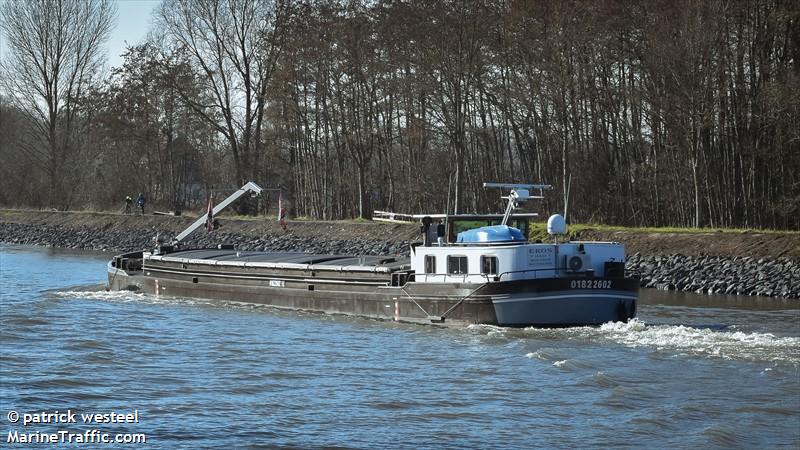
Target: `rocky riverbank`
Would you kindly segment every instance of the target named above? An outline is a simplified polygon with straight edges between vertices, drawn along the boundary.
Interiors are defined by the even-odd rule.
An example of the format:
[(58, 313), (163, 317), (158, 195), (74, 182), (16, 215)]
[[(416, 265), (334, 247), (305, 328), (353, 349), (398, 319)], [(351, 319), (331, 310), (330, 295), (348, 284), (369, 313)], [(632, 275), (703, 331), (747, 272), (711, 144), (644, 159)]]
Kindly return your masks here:
[[(114, 252), (126, 252), (154, 248), (156, 235), (167, 243), (175, 233), (168, 229), (151, 229), (147, 233), (92, 227), (82, 227), (78, 229), (57, 225), (44, 225), (33, 227), (21, 224), (0, 222), (0, 242), (7, 243)], [(232, 244), (239, 250), (295, 252), (303, 252), (327, 254), (378, 255), (408, 255), (409, 241), (381, 241), (359, 238), (344, 240), (299, 235), (290, 233), (258, 236), (252, 236), (226, 232), (217, 232), (209, 234), (204, 231), (186, 241), (186, 246), (200, 248), (215, 247), (221, 243)]]
[[(654, 233), (606, 232), (587, 231), (573, 238), (584, 240), (611, 240), (625, 243), (629, 256), (626, 268), (629, 274), (640, 279), (642, 287), (712, 294), (756, 295), (800, 299), (800, 235), (795, 233), (770, 235), (758, 234), (722, 235), (718, 233), (667, 236)], [(188, 245), (200, 247), (215, 246), (219, 243), (230, 243), (243, 250), (292, 251), (319, 253), (365, 255), (408, 255), (410, 242), (417, 239), (417, 226), (412, 224), (385, 224), (365, 222), (290, 222), (289, 231), (285, 233), (274, 220), (223, 220), (223, 228), (211, 233), (200, 231), (189, 240)], [(122, 216), (115, 214), (18, 211), (0, 211), (0, 242), (115, 252), (133, 251), (153, 247), (155, 235), (167, 240), (193, 222), (189, 218), (165, 216)]]
[(706, 256), (690, 256), (678, 254), (658, 256), (633, 254), (626, 259), (626, 270), (629, 275), (639, 279), (642, 287), (663, 290), (673, 290), (706, 294), (752, 295), (800, 299), (800, 261), (789, 258), (773, 258)]

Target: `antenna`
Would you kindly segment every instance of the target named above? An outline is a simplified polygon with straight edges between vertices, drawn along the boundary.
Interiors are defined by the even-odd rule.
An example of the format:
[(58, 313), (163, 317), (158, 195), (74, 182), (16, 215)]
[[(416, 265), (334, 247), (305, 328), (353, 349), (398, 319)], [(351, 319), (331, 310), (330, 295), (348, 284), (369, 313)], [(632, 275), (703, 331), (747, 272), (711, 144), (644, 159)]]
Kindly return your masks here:
[(570, 196), (571, 182), (572, 174), (570, 174), (567, 185), (566, 190), (564, 194), (564, 213), (563, 217), (566, 222), (568, 215), (569, 198)]
[[(552, 185), (538, 184), (522, 184), (500, 183), (487, 182), (483, 183), (484, 189), (489, 188), (510, 189), (509, 196), (501, 196), (501, 198), (509, 201), (501, 224), (506, 226), (513, 210), (517, 208), (519, 203), (531, 199), (544, 199), (543, 190), (548, 189), (552, 189)], [(530, 195), (530, 190), (539, 189), (539, 195)]]

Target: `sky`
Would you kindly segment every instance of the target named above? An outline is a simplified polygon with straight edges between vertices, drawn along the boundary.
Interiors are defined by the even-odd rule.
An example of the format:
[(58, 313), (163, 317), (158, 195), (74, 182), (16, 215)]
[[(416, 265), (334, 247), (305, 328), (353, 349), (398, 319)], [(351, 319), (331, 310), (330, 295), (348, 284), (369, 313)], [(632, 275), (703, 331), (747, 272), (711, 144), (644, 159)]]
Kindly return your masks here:
[[(117, 22), (106, 45), (108, 58), (107, 67), (116, 67), (121, 66), (123, 60), (119, 55), (125, 51), (127, 45), (136, 45), (145, 39), (152, 21), (151, 12), (160, 4), (160, 0), (115, 0), (117, 7)], [(5, 58), (7, 54), (5, 39), (0, 30), (0, 58)], [(5, 2), (11, 0), (0, 0), (0, 5)]]
[(123, 60), (119, 55), (125, 51), (127, 45), (136, 45), (144, 40), (150, 28), (152, 20), (151, 15), (152, 11), (160, 4), (160, 0), (117, 0), (118, 15), (116, 28), (112, 32), (110, 38), (107, 44), (108, 50), (108, 67), (117, 67), (122, 65)]

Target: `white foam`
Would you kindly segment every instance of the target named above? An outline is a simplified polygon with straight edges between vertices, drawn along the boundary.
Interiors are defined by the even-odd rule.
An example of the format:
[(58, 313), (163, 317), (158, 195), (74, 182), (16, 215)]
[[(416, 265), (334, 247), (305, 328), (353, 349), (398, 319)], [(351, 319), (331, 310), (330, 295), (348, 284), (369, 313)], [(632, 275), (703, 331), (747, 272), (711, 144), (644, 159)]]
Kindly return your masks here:
[(536, 359), (544, 361), (557, 361), (560, 359), (555, 350), (551, 348), (541, 348), (537, 350), (526, 354), (526, 357), (530, 359)]
[(662, 351), (675, 351), (681, 354), (702, 355), (732, 359), (751, 359), (800, 363), (800, 337), (779, 337), (769, 333), (733, 331), (724, 331), (678, 325), (646, 325), (637, 318), (627, 323), (616, 322), (602, 325), (597, 332), (597, 338), (610, 340), (631, 347), (647, 346)]
[(106, 301), (120, 301), (124, 302), (135, 301), (141, 301), (145, 299), (146, 294), (129, 291), (113, 291), (100, 290), (96, 291), (59, 291), (53, 292), (53, 295), (60, 298), (83, 299), (88, 299)]
[[(541, 328), (527, 328), (523, 330), (482, 325), (471, 326), (470, 330), (475, 333), (480, 333), (495, 337), (499, 335), (512, 339), (564, 340), (596, 342), (603, 344), (616, 344), (634, 348), (649, 348), (657, 351), (672, 352), (677, 356), (682, 355), (702, 356), (729, 359), (737, 359), (763, 361), (779, 361), (800, 364), (800, 337), (787, 337), (777, 336), (771, 333), (745, 332), (731, 327), (730, 331), (694, 327), (682, 325), (649, 325), (639, 319), (633, 319), (627, 323), (619, 322), (610, 322), (597, 327), (576, 327), (559, 329)], [(559, 362), (560, 358), (554, 358), (537, 351), (524, 355), (532, 359), (541, 359)]]
[(493, 325), (483, 324), (472, 324), (467, 326), (467, 329), (474, 333), (480, 334), (484, 334), (491, 337), (505, 336), (509, 329), (510, 328), (501, 327)]
[(117, 303), (167, 304), (198, 305), (204, 304), (204, 302), (198, 299), (166, 296), (159, 296), (138, 292), (122, 290), (118, 291), (108, 291), (104, 290), (92, 291), (79, 291), (57, 291), (52, 293), (57, 297), (71, 299), (83, 299), (94, 300)]

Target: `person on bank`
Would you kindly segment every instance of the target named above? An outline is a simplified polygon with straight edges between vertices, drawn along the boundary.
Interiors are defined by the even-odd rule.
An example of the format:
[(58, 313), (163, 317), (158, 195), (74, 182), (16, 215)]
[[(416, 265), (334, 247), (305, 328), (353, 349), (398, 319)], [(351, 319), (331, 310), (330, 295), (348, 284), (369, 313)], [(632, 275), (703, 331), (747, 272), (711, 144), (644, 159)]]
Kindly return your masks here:
[(132, 213), (131, 209), (133, 201), (131, 197), (127, 195), (126, 194), (125, 201), (124, 214), (128, 215)]
[(137, 207), (139, 208), (142, 215), (144, 215), (144, 211), (146, 200), (143, 194), (144, 193), (139, 193), (136, 203), (137, 203)]

